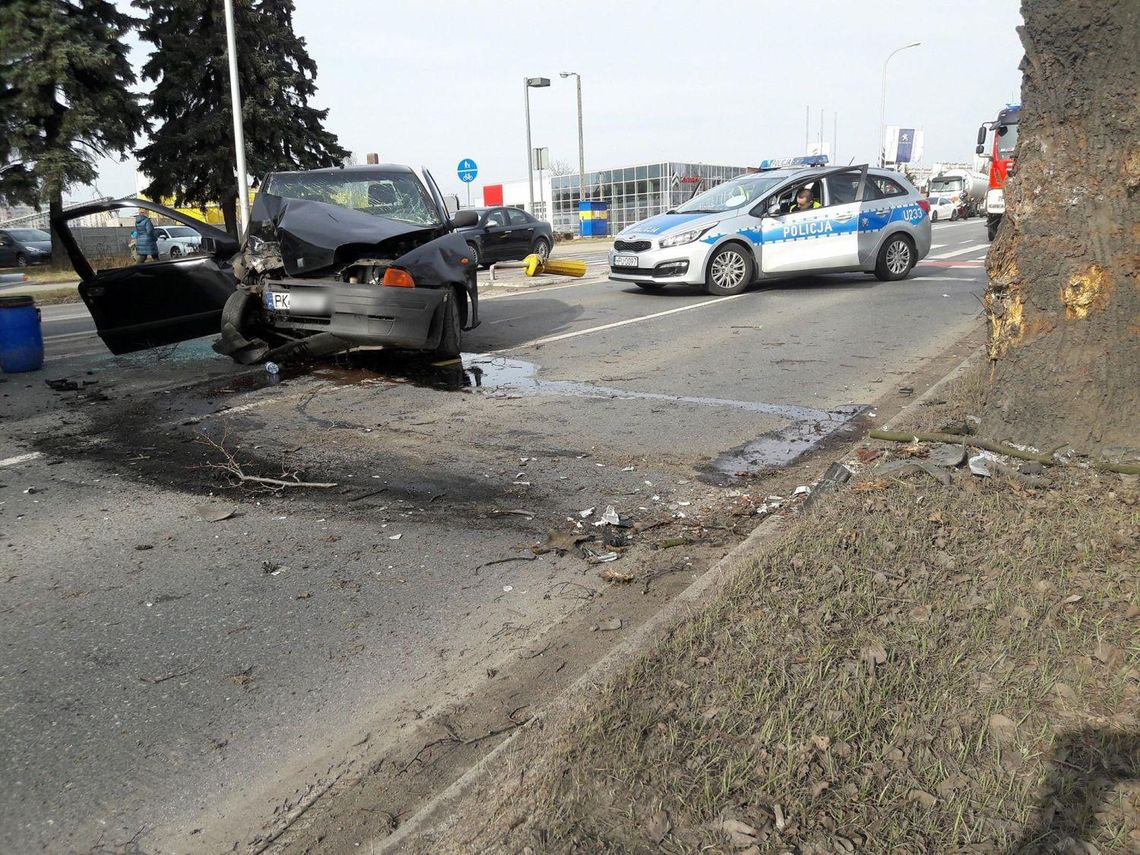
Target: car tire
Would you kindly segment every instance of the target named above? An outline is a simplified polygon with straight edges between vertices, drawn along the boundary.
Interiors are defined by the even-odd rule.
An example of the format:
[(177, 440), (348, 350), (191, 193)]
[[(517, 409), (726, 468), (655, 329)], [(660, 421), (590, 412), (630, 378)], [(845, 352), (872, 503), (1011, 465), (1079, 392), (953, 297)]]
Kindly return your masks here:
[(23, 268), (28, 266), (27, 258), (24, 254), (20, 253), (16, 255), (15, 263), (17, 267)]
[(169, 257), (173, 259), (176, 258), (181, 257), (182, 251), (179, 246), (172, 246), (169, 251)]
[(478, 245), (472, 242), (468, 242), (467, 245), (472, 255), (472, 261), (477, 270), (482, 266), (482, 260)]
[(958, 214), (957, 210), (953, 211), (952, 210), (951, 218), (950, 216), (951, 221), (957, 221), (959, 217)]
[(937, 211), (931, 211), (930, 218), (932, 223), (939, 221), (938, 220), (938, 215)]
[(906, 278), (916, 263), (914, 243), (907, 235), (898, 233), (888, 238), (881, 248), (878, 257), (875, 270), (876, 277), (882, 281), (896, 281)]
[(550, 244), (545, 237), (538, 237), (534, 244), (533, 252), (541, 257), (544, 261), (549, 258), (550, 250)]
[(458, 303), (460, 299), (453, 289), (444, 303), (441, 335), (439, 343), (435, 350), (436, 355), (447, 358), (458, 358), (461, 353), (461, 323)]
[(706, 272), (705, 292), (714, 296), (731, 296), (742, 292), (751, 284), (753, 271), (753, 261), (750, 253), (738, 243), (728, 243), (716, 250), (709, 259)]

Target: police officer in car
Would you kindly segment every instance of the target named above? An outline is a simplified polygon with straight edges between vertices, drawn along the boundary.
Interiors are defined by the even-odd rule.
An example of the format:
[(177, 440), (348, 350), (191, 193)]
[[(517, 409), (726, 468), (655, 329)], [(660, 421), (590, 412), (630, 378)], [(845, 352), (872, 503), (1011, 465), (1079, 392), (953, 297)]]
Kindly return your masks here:
[(789, 213), (805, 212), (815, 208), (821, 207), (820, 203), (814, 200), (813, 192), (810, 187), (802, 187), (797, 192), (794, 204), (790, 208)]

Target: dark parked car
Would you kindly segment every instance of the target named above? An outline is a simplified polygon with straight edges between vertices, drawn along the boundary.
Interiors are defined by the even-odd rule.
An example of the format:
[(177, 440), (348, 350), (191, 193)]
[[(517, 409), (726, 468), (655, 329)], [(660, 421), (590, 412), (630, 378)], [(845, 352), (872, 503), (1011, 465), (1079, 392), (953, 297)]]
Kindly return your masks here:
[(13, 229), (0, 229), (0, 267), (22, 267), (35, 264), (44, 264), (50, 262), (52, 250), (51, 234), (43, 230), (31, 228), (15, 228)]
[[(51, 223), (81, 278), (79, 290), (105, 343), (116, 355), (221, 331), (215, 349), (242, 363), (334, 352), (360, 345), (383, 345), (459, 355), (461, 331), (478, 325), (475, 260), (457, 229), (476, 223), (476, 215), (464, 211), (450, 218), (435, 182), (425, 170), (422, 180), (408, 167), (391, 164), (270, 174), (263, 183), (253, 208), (248, 234), (240, 246), (225, 232), (143, 199), (123, 199), (70, 210)], [(199, 232), (202, 254), (102, 271), (93, 270), (68, 227), (71, 221), (104, 210), (135, 207), (152, 211)]]
[(469, 208), (480, 217), (478, 223), (471, 227), (462, 229), (461, 233), (476, 256), (477, 265), (484, 266), (500, 261), (524, 259), (529, 254), (537, 254), (546, 259), (553, 245), (552, 225), (536, 218), (521, 209), (510, 207)]

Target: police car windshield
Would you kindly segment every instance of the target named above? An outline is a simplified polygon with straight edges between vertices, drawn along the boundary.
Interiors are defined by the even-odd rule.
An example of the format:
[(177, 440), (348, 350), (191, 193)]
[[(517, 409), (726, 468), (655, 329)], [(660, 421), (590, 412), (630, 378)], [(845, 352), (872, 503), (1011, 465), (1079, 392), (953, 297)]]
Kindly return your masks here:
[(758, 201), (760, 197), (783, 181), (784, 176), (776, 176), (769, 174), (749, 174), (728, 181), (702, 193), (675, 209), (675, 213), (720, 213), (734, 210), (748, 206)]

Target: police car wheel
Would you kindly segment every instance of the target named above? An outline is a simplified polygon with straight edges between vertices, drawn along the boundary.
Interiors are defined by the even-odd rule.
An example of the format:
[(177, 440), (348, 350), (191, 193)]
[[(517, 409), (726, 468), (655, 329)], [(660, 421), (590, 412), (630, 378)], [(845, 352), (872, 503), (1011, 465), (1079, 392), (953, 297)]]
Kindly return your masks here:
[(705, 288), (706, 293), (716, 296), (727, 296), (742, 292), (750, 284), (752, 277), (752, 259), (746, 250), (735, 244), (727, 244), (716, 251), (710, 259), (707, 268)]
[(908, 237), (898, 234), (889, 238), (880, 251), (875, 271), (876, 277), (882, 281), (896, 281), (905, 278), (913, 267), (915, 262), (915, 253), (913, 245)]

